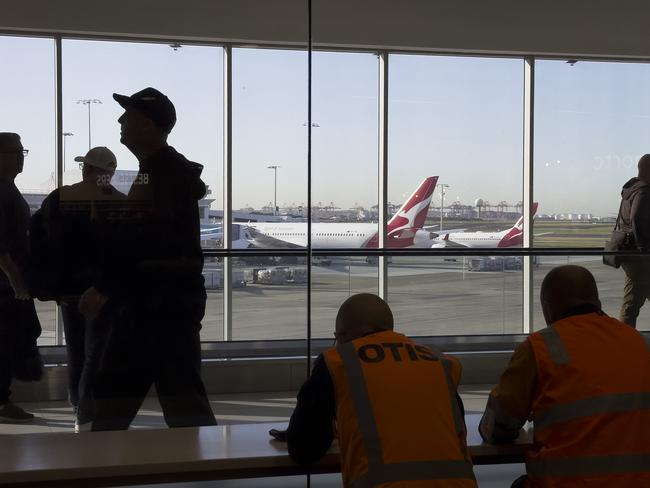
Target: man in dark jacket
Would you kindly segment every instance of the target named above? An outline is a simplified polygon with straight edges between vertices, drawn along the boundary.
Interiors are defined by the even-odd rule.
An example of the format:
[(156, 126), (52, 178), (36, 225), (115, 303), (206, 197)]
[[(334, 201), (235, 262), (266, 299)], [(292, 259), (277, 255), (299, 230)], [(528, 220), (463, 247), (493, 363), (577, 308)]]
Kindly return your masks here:
[[(634, 237), (630, 247), (643, 252), (650, 252), (650, 153), (640, 157), (638, 164), (638, 177), (632, 178), (623, 186), (621, 194), (622, 202), (619, 215), (621, 230), (629, 233)], [(626, 257), (621, 263), (626, 275), (623, 301), (620, 312), (620, 320), (625, 323), (634, 327), (641, 308), (650, 295), (650, 256)]]
[(23, 148), (19, 134), (13, 133), (0, 133), (0, 422), (20, 423), (32, 421), (35, 416), (10, 402), (10, 386), (13, 378), (29, 381), (39, 380), (42, 374), (42, 366), (36, 343), (41, 332), (41, 328), (28, 285), (28, 230), (30, 214), (29, 207), (15, 184), (15, 179), (23, 170), (24, 159), (28, 151)]
[(151, 386), (155, 384), (166, 422), (171, 427), (214, 425), (215, 421), (201, 377), (200, 328), (205, 309), (206, 295), (202, 273), (203, 256), (200, 244), (200, 227), (198, 202), (205, 194), (206, 188), (200, 177), (202, 166), (189, 161), (167, 144), (167, 138), (176, 121), (175, 107), (166, 96), (153, 88), (147, 88), (130, 96), (114, 94), (114, 99), (126, 110), (118, 121), (121, 125), (121, 141), (139, 159), (140, 169), (127, 197), (125, 217), (107, 247), (114, 253), (107, 253), (101, 274), (81, 298), (80, 309), (87, 318), (95, 318), (110, 300), (116, 316), (96, 380), (93, 430), (127, 429)]
[(110, 223), (120, 214), (126, 196), (110, 184), (117, 165), (115, 154), (106, 147), (94, 147), (84, 156), (75, 157), (82, 171), (82, 181), (56, 189), (48, 195), (32, 218), (30, 237), (33, 265), (38, 271), (35, 279), (40, 299), (56, 300), (60, 304), (68, 358), (68, 398), (76, 413), (75, 431), (92, 419), (91, 385), (108, 329), (106, 316), (88, 322), (78, 309), (79, 296), (93, 284), (97, 269), (104, 255), (104, 235), (110, 232)]

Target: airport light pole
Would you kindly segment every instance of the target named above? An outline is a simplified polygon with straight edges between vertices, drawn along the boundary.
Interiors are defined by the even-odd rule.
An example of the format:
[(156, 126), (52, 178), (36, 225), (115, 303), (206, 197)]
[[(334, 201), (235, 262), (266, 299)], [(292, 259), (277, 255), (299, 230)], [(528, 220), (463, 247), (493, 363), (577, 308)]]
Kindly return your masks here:
[(444, 201), (445, 189), (450, 187), (450, 185), (446, 184), (441, 184), (439, 183), (438, 185), (440, 188), (441, 203), (440, 216), (440, 232), (442, 232), (443, 228), (443, 219), (444, 205)]
[(66, 166), (66, 138), (72, 136), (74, 136), (74, 134), (70, 132), (64, 132), (62, 133), (63, 139), (63, 171), (65, 174)]
[(268, 168), (266, 169), (273, 169), (274, 171), (274, 202), (273, 215), (276, 216), (277, 214), (277, 169), (281, 167), (278, 165), (270, 165), (266, 167)]
[(86, 105), (88, 109), (88, 150), (90, 150), (92, 146), (91, 143), (91, 104), (102, 104), (102, 101), (98, 99), (80, 99), (75, 103)]

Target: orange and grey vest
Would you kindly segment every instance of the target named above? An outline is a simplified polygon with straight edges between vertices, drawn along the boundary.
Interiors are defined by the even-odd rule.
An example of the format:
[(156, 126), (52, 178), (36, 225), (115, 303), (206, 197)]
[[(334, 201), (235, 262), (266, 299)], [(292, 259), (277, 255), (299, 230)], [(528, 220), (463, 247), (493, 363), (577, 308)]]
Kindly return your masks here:
[(344, 486), (349, 488), (394, 487), (476, 487), (470, 455), (467, 449), (465, 425), (456, 398), (456, 392), (460, 379), (461, 367), (457, 360), (415, 343), (405, 336), (391, 331), (385, 331), (366, 336), (326, 351), (324, 355), (335, 389), (337, 430)]
[(599, 487), (650, 486), (650, 342), (633, 328), (603, 314), (591, 313), (566, 318), (543, 330), (530, 335), (528, 339), (534, 351), (537, 370), (537, 383), (532, 406), (536, 448), (527, 460), (528, 487)]

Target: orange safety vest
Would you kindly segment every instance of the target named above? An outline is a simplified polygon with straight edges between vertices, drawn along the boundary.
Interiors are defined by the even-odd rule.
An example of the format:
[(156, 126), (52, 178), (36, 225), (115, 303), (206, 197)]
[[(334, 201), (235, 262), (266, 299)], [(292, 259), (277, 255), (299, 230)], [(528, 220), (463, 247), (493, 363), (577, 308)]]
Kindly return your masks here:
[(460, 380), (461, 366), (457, 360), (415, 343), (405, 336), (391, 331), (382, 331), (324, 351), (324, 357), (335, 387), (337, 433), (341, 456), (341, 468), (345, 487), (355, 488), (386, 487), (476, 487), (470, 455), (467, 450), (465, 425), (456, 398), (456, 391)]
[(534, 351), (537, 370), (537, 382), (532, 407), (536, 449), (527, 458), (528, 487), (535, 487), (650, 487), (650, 342), (632, 327), (600, 313), (591, 313), (566, 318), (543, 330), (530, 335), (528, 339)]

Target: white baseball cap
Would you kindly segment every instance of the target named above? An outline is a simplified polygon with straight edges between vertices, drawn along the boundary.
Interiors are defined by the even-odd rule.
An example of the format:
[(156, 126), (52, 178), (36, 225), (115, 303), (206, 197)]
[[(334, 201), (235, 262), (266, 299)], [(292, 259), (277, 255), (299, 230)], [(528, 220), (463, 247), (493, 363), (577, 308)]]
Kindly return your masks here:
[(114, 172), (117, 166), (115, 154), (106, 147), (101, 146), (99, 147), (95, 147), (89, 150), (85, 156), (78, 156), (74, 158), (75, 161), (82, 162), (103, 170)]

